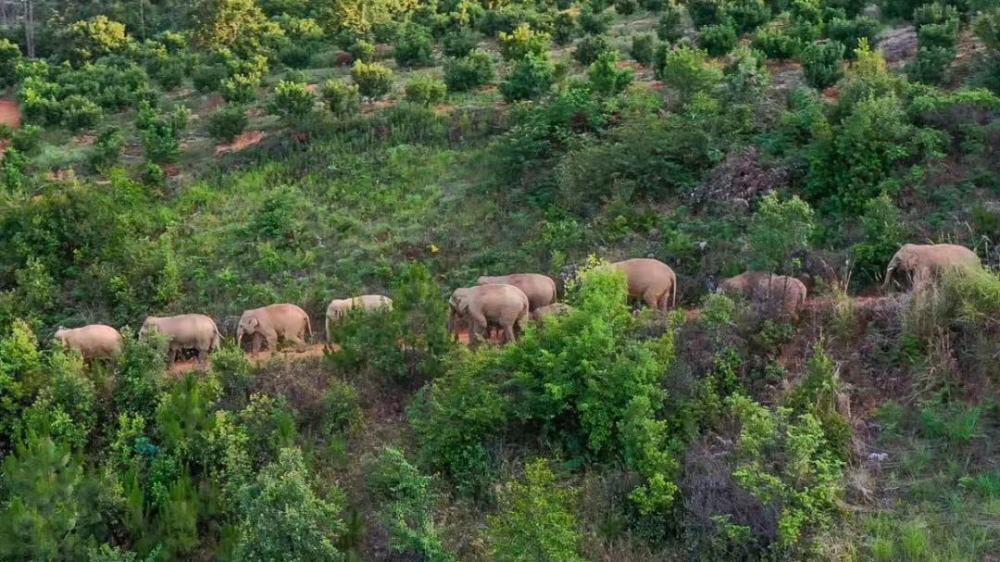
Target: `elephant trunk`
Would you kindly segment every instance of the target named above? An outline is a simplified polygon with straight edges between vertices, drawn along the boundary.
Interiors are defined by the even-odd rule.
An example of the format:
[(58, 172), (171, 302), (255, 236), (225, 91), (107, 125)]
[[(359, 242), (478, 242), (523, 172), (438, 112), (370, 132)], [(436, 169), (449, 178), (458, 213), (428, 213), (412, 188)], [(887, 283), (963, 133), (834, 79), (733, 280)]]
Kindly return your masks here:
[(897, 265), (895, 257), (890, 263), (887, 268), (884, 279), (881, 289), (884, 293), (888, 289), (895, 271)]
[(240, 326), (237, 331), (236, 338), (236, 343), (239, 347), (242, 343), (243, 336), (244, 334), (244, 330), (242, 326)]

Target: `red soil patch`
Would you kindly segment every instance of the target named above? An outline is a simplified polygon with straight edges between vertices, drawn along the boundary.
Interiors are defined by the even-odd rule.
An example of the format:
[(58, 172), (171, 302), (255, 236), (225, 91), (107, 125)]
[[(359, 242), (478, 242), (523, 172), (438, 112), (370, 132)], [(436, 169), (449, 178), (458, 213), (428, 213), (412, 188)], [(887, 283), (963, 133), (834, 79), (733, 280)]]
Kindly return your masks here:
[(254, 130), (245, 132), (239, 136), (231, 143), (217, 145), (215, 155), (220, 155), (233, 152), (238, 152), (260, 143), (265, 137), (264, 132), (257, 130)]
[(19, 104), (16, 100), (0, 99), (0, 124), (13, 128), (19, 128), (21, 124), (21, 113)]

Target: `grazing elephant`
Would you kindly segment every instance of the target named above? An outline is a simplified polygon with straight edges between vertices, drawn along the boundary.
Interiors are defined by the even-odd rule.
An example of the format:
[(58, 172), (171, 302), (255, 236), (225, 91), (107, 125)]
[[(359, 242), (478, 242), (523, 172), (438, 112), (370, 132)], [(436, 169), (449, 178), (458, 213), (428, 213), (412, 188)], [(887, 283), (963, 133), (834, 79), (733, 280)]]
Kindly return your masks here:
[(60, 327), (54, 334), (54, 338), (67, 348), (77, 350), (86, 361), (100, 358), (114, 358), (121, 354), (123, 347), (123, 338), (116, 328), (101, 324), (94, 324), (72, 329)]
[(244, 336), (248, 335), (252, 337), (251, 351), (254, 355), (259, 352), (262, 339), (266, 341), (268, 347), (272, 352), (276, 351), (279, 338), (291, 341), (300, 347), (304, 345), (306, 335), (312, 336), (311, 324), (307, 313), (299, 307), (293, 304), (275, 304), (259, 308), (244, 311), (240, 319), (237, 331), (237, 344), (241, 343)]
[(676, 275), (670, 267), (656, 259), (642, 258), (636, 258), (610, 264), (611, 266), (624, 272), (627, 278), (629, 297), (643, 300), (649, 307), (662, 310), (666, 310), (668, 306), (676, 306), (676, 296), (677, 286)]
[(887, 289), (897, 274), (903, 273), (912, 287), (920, 287), (925, 284), (940, 279), (948, 270), (968, 270), (981, 268), (980, 258), (971, 250), (963, 246), (950, 244), (921, 245), (911, 244), (905, 244), (896, 253), (888, 264), (882, 289)]
[(530, 307), (532, 311), (556, 302), (557, 296), (557, 290), (555, 281), (546, 275), (530, 273), (522, 273), (499, 276), (483, 276), (478, 278), (477, 285), (496, 284), (505, 284), (514, 286), (522, 290), (528, 298)]
[(471, 344), (476, 346), (480, 335), (491, 326), (497, 326), (503, 331), (503, 343), (514, 341), (521, 333), (529, 316), (530, 304), (528, 298), (522, 290), (514, 286), (505, 284), (489, 284), (456, 289), (449, 300), (450, 313), (449, 330), (457, 337), (463, 326), (468, 326)]
[(724, 280), (719, 286), (719, 292), (729, 295), (733, 295), (748, 299), (755, 305), (762, 307), (767, 311), (774, 311), (796, 320), (805, 303), (807, 295), (807, 290), (804, 284), (800, 280), (793, 277), (772, 274), (767, 272), (750, 271)]
[(536, 322), (543, 323), (546, 318), (552, 316), (556, 316), (568, 314), (574, 310), (572, 306), (562, 303), (555, 303), (535, 309), (531, 313), (531, 319)]
[(201, 363), (206, 360), (208, 353), (219, 349), (221, 336), (215, 323), (210, 317), (199, 314), (186, 314), (170, 317), (147, 317), (143, 323), (139, 333), (140, 339), (153, 332), (162, 334), (169, 339), (168, 363), (173, 363), (176, 359), (178, 352), (187, 349), (195, 349), (198, 353), (198, 359)]
[(325, 329), (328, 343), (330, 341), (331, 333), (331, 326), (342, 320), (349, 312), (355, 308), (366, 311), (371, 311), (383, 308), (388, 310), (392, 310), (393, 302), (389, 297), (383, 295), (367, 294), (345, 299), (335, 299), (329, 303), (326, 314)]

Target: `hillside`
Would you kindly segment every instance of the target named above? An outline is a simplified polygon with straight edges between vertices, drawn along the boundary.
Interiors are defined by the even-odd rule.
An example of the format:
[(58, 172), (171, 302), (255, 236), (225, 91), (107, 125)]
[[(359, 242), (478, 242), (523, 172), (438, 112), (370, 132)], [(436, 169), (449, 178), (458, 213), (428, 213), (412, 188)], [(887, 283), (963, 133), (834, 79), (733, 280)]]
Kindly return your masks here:
[[(165, 0), (0, 2), (0, 553), (0, 560), (993, 560), (1000, 557), (1000, 276), (1000, 8), (991, 0), (502, 0)], [(538, 271), (560, 280), (560, 295), (575, 311), (529, 328), (517, 343), (470, 348), (448, 334), (448, 297), (483, 275)], [(234, 338), (242, 311), (284, 301), (306, 310), (316, 333), (305, 349), (282, 348), (251, 358)], [(945, 276), (927, 287), (881, 286), (890, 259), (904, 243), (963, 245), (976, 253), (985, 271)], [(164, 364), (165, 342), (136, 337), (145, 317), (197, 312), (213, 317), (225, 342), (207, 363)], [(723, 280), (750, 269), (797, 277), (810, 292), (797, 319), (715, 292)], [(677, 273), (678, 311), (647, 311), (602, 264), (632, 257), (656, 257)], [(98, 323), (122, 330), (125, 350), (115, 362), (87, 361), (52, 342), (56, 329)], [(368, 293), (392, 296), (393, 310), (352, 315), (331, 334), (337, 346), (325, 352), (322, 326), (329, 300)]]

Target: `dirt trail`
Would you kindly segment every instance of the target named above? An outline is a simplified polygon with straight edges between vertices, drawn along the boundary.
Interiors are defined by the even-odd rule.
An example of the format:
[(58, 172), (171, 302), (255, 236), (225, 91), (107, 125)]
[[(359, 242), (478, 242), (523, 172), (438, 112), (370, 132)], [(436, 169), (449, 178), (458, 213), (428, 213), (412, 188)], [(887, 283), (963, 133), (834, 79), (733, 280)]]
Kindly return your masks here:
[(19, 104), (16, 100), (6, 99), (0, 99), (0, 125), (5, 125), (12, 128), (19, 128), (21, 123), (21, 113)]

